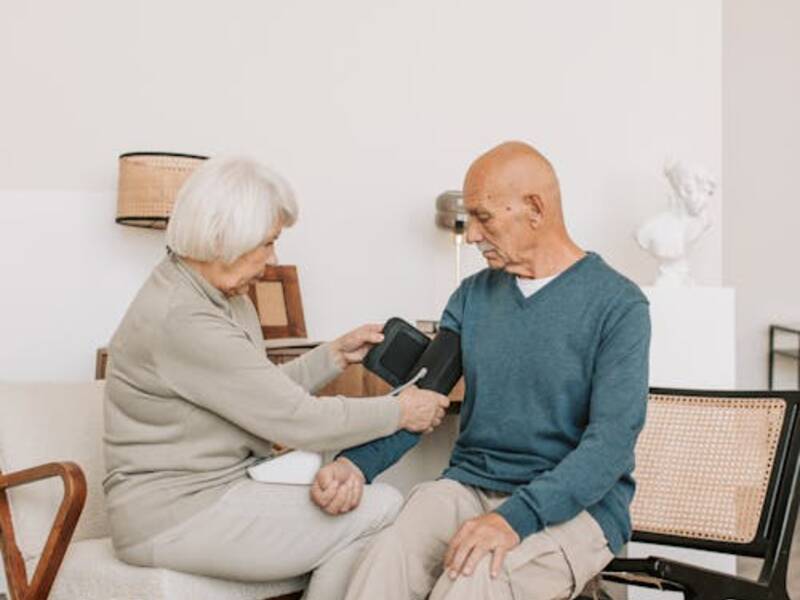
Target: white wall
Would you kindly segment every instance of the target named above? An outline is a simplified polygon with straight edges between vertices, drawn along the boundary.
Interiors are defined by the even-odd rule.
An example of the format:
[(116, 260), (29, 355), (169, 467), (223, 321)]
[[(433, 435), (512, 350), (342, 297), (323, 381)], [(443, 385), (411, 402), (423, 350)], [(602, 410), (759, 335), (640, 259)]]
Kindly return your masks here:
[[(549, 155), (561, 174), (569, 222), (578, 241), (642, 283), (651, 282), (654, 265), (634, 244), (630, 234), (639, 222), (662, 206), (666, 190), (659, 171), (667, 153), (703, 163), (718, 174), (721, 168), (721, 1), (620, 1), (378, 2), (364, 0), (341, 2), (113, 2), (85, 0), (70, 3), (4, 2), (0, 31), (0, 220), (0, 254), (4, 293), (0, 302), (0, 379), (84, 379), (91, 376), (94, 350), (108, 339), (133, 293), (163, 249), (161, 233), (119, 227), (112, 222), (117, 153), (153, 149), (213, 154), (235, 152), (255, 155), (282, 171), (296, 187), (301, 203), (301, 222), (280, 240), (282, 261), (299, 265), (310, 335), (323, 339), (366, 320), (382, 320), (396, 313), (411, 319), (437, 317), (452, 287), (452, 257), (448, 237), (433, 226), (433, 200), (440, 191), (458, 186), (469, 161), (485, 148), (510, 137), (532, 141)], [(703, 284), (721, 282), (721, 228), (717, 226), (696, 251), (696, 274)], [(477, 254), (468, 250), (465, 272), (481, 266)]]
[[(725, 209), (724, 228), (725, 233), (724, 282), (737, 288), (737, 313), (738, 387), (743, 388), (761, 388), (767, 385), (768, 324), (772, 322), (800, 322), (800, 280), (797, 276), (798, 234), (800, 227), (800, 199), (797, 176), (800, 153), (800, 36), (800, 3), (793, 0), (728, 0), (724, 3), (723, 88)], [(796, 365), (783, 358), (776, 363), (780, 386), (797, 388)], [(795, 345), (798, 339), (786, 338)]]
[[(163, 234), (113, 225), (116, 155), (125, 151), (150, 149), (212, 154), (236, 152), (255, 155), (282, 171), (297, 188), (303, 213), (299, 225), (280, 240), (283, 262), (299, 264), (310, 335), (324, 339), (360, 322), (399, 314), (411, 319), (437, 317), (452, 286), (452, 258), (447, 236), (433, 227), (433, 199), (442, 190), (460, 186), (464, 170), (477, 153), (506, 138), (526, 139), (540, 146), (560, 170), (569, 222), (578, 240), (642, 283), (651, 282), (654, 265), (630, 240), (635, 225), (662, 206), (665, 190), (659, 170), (667, 152), (721, 170), (721, 0), (514, 1), (294, 2), (232, 0), (227, 2), (76, 0), (72, 2), (1, 2), (0, 42), (0, 380), (88, 379), (92, 376), (95, 347), (105, 343), (139, 285), (163, 250)], [(696, 275), (705, 284), (721, 282), (722, 232), (718, 225), (696, 250)], [(479, 268), (478, 256), (468, 251), (465, 272)]]
[[(737, 288), (737, 387), (754, 389), (767, 386), (768, 327), (770, 323), (800, 322), (800, 282), (795, 275), (800, 208), (797, 191), (797, 160), (800, 155), (800, 112), (797, 107), (800, 96), (800, 4), (792, 0), (725, 0), (723, 14), (723, 152), (726, 189), (724, 219), (725, 239), (723, 270), (725, 283)], [(776, 382), (779, 387), (797, 388), (796, 364), (786, 358), (776, 361)], [(739, 559), (739, 572), (745, 576), (756, 577), (762, 561)], [(800, 597), (800, 572), (791, 566), (787, 586), (792, 598)], [(797, 529), (791, 558), (792, 566), (800, 560)], [(784, 338), (788, 342), (796, 343), (796, 338)]]

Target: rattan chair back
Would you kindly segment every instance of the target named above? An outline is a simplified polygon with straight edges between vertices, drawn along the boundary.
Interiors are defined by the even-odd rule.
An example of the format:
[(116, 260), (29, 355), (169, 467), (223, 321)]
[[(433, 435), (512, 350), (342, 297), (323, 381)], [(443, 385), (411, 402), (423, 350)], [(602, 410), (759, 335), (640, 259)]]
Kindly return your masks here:
[[(635, 539), (654, 542), (684, 544), (686, 539), (695, 540), (697, 546), (727, 550), (734, 546), (745, 547), (744, 554), (761, 555), (769, 523), (770, 506), (774, 504), (783, 457), (787, 446), (785, 438), (788, 404), (781, 395), (751, 397), (734, 393), (700, 395), (653, 389), (649, 397), (646, 423), (636, 447), (636, 465), (634, 473), (637, 489), (631, 508)], [(746, 549), (748, 545), (754, 546), (749, 553)]]

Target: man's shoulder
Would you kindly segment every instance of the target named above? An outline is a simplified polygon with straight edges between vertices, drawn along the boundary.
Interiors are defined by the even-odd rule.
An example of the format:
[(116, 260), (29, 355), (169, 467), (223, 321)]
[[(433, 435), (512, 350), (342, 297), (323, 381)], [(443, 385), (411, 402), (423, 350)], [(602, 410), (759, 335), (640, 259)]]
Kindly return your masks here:
[(610, 265), (601, 257), (595, 254), (593, 258), (591, 273), (594, 291), (612, 301), (626, 304), (631, 303), (649, 303), (648, 299), (636, 283)]

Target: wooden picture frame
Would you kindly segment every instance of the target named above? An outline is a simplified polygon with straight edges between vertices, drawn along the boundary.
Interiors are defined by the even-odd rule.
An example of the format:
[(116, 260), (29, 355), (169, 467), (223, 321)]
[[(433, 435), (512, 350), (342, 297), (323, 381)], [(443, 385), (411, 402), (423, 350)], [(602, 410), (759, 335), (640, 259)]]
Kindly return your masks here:
[(307, 336), (297, 270), (293, 265), (267, 266), (260, 280), (250, 287), (249, 295), (258, 313), (264, 338), (269, 339), (292, 337), (303, 338)]

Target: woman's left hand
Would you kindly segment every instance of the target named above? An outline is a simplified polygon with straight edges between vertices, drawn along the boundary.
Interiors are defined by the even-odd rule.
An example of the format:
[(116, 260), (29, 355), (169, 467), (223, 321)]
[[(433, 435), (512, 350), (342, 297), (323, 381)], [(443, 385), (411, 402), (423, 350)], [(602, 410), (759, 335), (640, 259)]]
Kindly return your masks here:
[(366, 324), (338, 338), (331, 343), (333, 353), (336, 361), (342, 369), (346, 368), (348, 365), (361, 362), (371, 347), (383, 341), (384, 337), (382, 333), (382, 325), (374, 324)]

